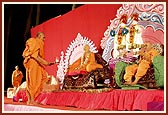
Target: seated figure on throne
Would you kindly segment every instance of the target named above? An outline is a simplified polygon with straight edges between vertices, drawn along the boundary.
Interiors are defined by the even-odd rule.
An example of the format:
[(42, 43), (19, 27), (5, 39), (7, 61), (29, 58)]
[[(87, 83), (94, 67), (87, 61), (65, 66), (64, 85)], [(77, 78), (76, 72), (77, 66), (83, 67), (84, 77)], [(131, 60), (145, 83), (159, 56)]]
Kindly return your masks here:
[(90, 47), (87, 43), (85, 46), (84, 44), (84, 52), (82, 56), (76, 61), (71, 65), (69, 67), (67, 72), (71, 73), (70, 72), (82, 71), (91, 72), (91, 71), (96, 69), (98, 68), (102, 68), (104, 67), (96, 62), (94, 53), (90, 51)]
[[(153, 59), (154, 57), (160, 55), (160, 54), (157, 50), (153, 48), (150, 42), (149, 41), (144, 43), (144, 47), (140, 50), (138, 54), (139, 54), (140, 58), (141, 59), (139, 59), (137, 64), (130, 65), (126, 67), (125, 72), (124, 78), (125, 82), (125, 84), (129, 84), (132, 85), (137, 84), (137, 83), (141, 77), (142, 78), (145, 75), (148, 69), (149, 68), (150, 68), (151, 63), (152, 65)], [(132, 83), (132, 77), (135, 76), (135, 79)]]

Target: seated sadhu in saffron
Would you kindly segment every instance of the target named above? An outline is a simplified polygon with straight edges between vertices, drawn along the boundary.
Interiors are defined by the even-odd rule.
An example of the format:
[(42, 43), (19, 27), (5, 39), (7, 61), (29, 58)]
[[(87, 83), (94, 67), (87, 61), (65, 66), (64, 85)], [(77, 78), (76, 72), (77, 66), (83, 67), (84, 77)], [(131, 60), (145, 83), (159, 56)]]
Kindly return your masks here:
[(44, 66), (49, 66), (54, 64), (54, 62), (49, 62), (45, 60), (44, 59), (44, 41), (45, 37), (44, 33), (40, 32), (38, 32), (36, 36), (36, 38), (31, 38), (26, 41), (26, 47), (22, 54), (24, 58), (24, 62), (23, 63), (25, 67), (26, 71), (26, 85), (27, 83), (26, 92), (28, 97), (28, 101), (27, 104), (31, 105), (35, 104), (34, 100), (39, 94), (42, 90), (43, 84), (46, 82), (47, 78), (47, 72), (45, 70)]
[[(145, 42), (144, 47), (144, 49), (139, 51), (140, 58), (138, 62), (138, 64), (135, 64), (127, 66), (125, 70), (124, 80), (126, 81), (125, 84), (137, 84), (137, 83), (141, 77), (142, 78), (145, 75), (148, 69), (152, 63), (153, 62), (153, 58), (158, 55), (160, 55), (158, 51), (156, 49), (152, 48), (151, 43), (149, 42)], [(135, 74), (135, 79), (132, 83), (132, 78)]]
[(70, 64), (68, 72), (72, 72), (76, 71), (81, 70), (89, 72), (91, 72), (91, 71), (96, 69), (97, 68), (103, 68), (103, 66), (97, 63), (96, 62), (94, 53), (90, 51), (90, 47), (87, 43), (84, 47), (84, 54), (76, 61), (71, 65)]
[(12, 74), (12, 84), (14, 89), (14, 93), (15, 93), (17, 89), (20, 85), (22, 82), (23, 75), (22, 71), (19, 70), (19, 66), (15, 66), (15, 69)]

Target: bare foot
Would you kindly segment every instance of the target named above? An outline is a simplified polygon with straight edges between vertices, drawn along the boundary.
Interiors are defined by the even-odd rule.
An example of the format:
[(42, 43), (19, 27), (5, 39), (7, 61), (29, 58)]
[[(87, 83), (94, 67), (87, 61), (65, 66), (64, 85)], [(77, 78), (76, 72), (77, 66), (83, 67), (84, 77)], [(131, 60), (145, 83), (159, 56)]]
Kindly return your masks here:
[(27, 105), (37, 105), (36, 101), (35, 103), (34, 100), (29, 100), (28, 102), (27, 100)]
[(123, 84), (128, 85), (132, 84), (132, 82), (131, 81), (127, 81)]
[(35, 102), (32, 103), (35, 105), (39, 105), (39, 103)]
[(27, 101), (27, 105), (32, 105), (34, 104), (29, 101)]
[(131, 83), (131, 85), (136, 85), (138, 83), (134, 81), (134, 82)]
[(27, 104), (30, 104), (30, 101), (28, 99)]

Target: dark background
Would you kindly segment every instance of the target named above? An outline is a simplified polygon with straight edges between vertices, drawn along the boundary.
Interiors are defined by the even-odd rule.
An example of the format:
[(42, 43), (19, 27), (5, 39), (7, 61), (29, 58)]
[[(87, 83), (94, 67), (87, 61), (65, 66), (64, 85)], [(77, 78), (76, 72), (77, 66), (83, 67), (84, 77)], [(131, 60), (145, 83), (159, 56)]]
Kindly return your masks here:
[[(4, 86), (5, 84), (4, 89), (6, 91), (8, 87), (12, 87), (11, 81), (12, 73), (15, 69), (15, 67), (17, 64), (22, 72), (23, 72), (24, 76), (23, 81), (27, 80), (26, 79), (25, 73), (25, 69), (23, 65), (23, 60), (22, 53), (25, 47), (25, 43), (28, 38), (30, 38), (30, 30), (31, 28), (48, 20), (57, 16), (62, 15), (70, 11), (74, 8), (81, 6), (81, 4), (74, 4), (76, 5), (70, 4), (22, 4), (4, 4), (4, 38), (1, 39), (4, 39)], [(39, 19), (37, 22), (36, 18), (38, 14), (39, 15)], [(37, 8), (39, 8), (40, 13), (37, 13)]]

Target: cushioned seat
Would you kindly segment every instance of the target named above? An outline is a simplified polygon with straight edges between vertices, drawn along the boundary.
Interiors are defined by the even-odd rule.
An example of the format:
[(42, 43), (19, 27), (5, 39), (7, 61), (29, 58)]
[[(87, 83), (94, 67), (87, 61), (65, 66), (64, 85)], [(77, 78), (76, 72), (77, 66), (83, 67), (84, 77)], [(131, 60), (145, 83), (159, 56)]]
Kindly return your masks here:
[(93, 70), (90, 72), (82, 71), (78, 71), (67, 73), (64, 78), (63, 87), (63, 89), (84, 88), (97, 88), (101, 83), (101, 86), (106, 86), (105, 82), (104, 84), (105, 79), (110, 79), (109, 76), (109, 69), (106, 61), (102, 58), (100, 54), (96, 53), (95, 56), (95, 58), (98, 64), (100, 64), (104, 67), (102, 68), (98, 68), (94, 70)]
[[(140, 86), (138, 87), (147, 88), (163, 88), (164, 86), (164, 56), (158, 56), (154, 57), (153, 63), (151, 67), (148, 69), (146, 74), (139, 80), (137, 84)], [(125, 87), (124, 82), (123, 76), (124, 76), (126, 66), (130, 65), (129, 64), (122, 61), (120, 61), (116, 64), (115, 71), (115, 82), (111, 85), (114, 87)]]

